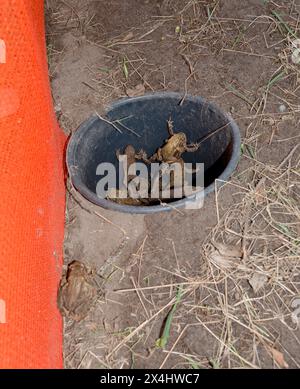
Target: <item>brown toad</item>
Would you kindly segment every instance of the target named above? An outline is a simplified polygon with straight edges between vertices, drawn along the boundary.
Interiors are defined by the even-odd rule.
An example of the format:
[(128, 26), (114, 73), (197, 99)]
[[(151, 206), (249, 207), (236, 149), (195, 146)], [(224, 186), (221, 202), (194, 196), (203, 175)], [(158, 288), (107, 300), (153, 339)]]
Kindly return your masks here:
[[(127, 180), (128, 182), (132, 180), (135, 176), (135, 175), (128, 175), (128, 172), (130, 166), (136, 162), (136, 153), (135, 148), (131, 145), (130, 144), (126, 146), (123, 153), (120, 152), (120, 150), (116, 150), (116, 156), (119, 161), (121, 156), (126, 156), (127, 158), (127, 171), (126, 171), (124, 166), (123, 165), (124, 173), (124, 178), (127, 177)], [(126, 182), (123, 183), (126, 184)]]
[(66, 276), (61, 282), (58, 293), (58, 307), (62, 315), (70, 318), (76, 321), (82, 320), (87, 314), (91, 306), (97, 300), (97, 289), (96, 284), (93, 283), (93, 275), (82, 262), (75, 260), (68, 265)]
[(113, 188), (107, 193), (106, 198), (119, 204), (126, 205), (138, 206), (143, 204), (142, 200), (138, 198), (131, 198), (126, 188), (122, 188), (118, 189)]
[(173, 123), (170, 118), (167, 122), (168, 126), (169, 138), (165, 142), (165, 143), (162, 147), (158, 148), (157, 152), (149, 158), (144, 150), (141, 150), (136, 156), (137, 159), (140, 159), (148, 163), (157, 162), (155, 161), (168, 163), (181, 162), (181, 157), (184, 152), (194, 152), (198, 150), (200, 144), (187, 144), (187, 138), (185, 132), (174, 133), (173, 128)]

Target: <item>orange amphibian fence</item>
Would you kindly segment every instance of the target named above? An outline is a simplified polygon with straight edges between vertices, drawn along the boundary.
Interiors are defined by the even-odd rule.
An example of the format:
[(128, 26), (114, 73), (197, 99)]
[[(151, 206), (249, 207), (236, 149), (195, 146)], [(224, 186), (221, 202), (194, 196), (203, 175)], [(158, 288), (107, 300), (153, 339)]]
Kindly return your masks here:
[(1, 0), (0, 11), (0, 368), (62, 368), (62, 323), (56, 304), (57, 288), (61, 272), (64, 223), (65, 191), (63, 161), (63, 151), (65, 138), (59, 128), (54, 115), (48, 77), (45, 40), (43, 0)]

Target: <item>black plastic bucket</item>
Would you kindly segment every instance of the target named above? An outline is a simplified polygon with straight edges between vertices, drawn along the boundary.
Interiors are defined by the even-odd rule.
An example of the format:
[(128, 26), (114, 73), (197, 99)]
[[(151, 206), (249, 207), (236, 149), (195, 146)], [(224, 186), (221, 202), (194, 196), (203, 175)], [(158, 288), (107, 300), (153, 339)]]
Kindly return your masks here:
[[(182, 104), (180, 105), (183, 96), (176, 93), (154, 93), (139, 97), (122, 99), (113, 104), (103, 120), (96, 115), (84, 122), (74, 133), (70, 139), (67, 149), (67, 167), (73, 186), (89, 201), (104, 208), (130, 213), (141, 213), (145, 214), (171, 210), (174, 208), (183, 207), (197, 199), (195, 194), (172, 202), (169, 206), (162, 205), (140, 206), (123, 205), (97, 196), (96, 187), (99, 178), (96, 174), (96, 167), (102, 162), (111, 162), (117, 166), (116, 149), (123, 150), (128, 144), (132, 144), (137, 151), (142, 148), (151, 156), (164, 142), (168, 137), (166, 126), (167, 120), (171, 118), (174, 125), (174, 132), (185, 132), (189, 143), (195, 143), (205, 135), (217, 129), (222, 128), (204, 141), (196, 152), (183, 154), (184, 162), (204, 162), (205, 170), (204, 178), (205, 182), (204, 196), (213, 191), (215, 187), (214, 180), (226, 181), (237, 166), (240, 154), (240, 132), (238, 127), (232, 119), (213, 104), (200, 97), (186, 96)], [(116, 126), (122, 133), (117, 131)]]

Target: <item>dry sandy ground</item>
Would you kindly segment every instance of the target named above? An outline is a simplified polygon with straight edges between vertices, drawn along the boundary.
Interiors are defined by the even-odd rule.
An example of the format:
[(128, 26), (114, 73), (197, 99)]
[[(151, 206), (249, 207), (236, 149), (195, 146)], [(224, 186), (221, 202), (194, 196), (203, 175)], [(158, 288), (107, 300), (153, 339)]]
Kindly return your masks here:
[[(94, 267), (104, 279), (105, 298), (100, 298), (87, 317), (79, 323), (65, 320), (65, 366), (80, 368), (128, 367), (133, 368), (169, 368), (300, 367), (300, 335), (292, 303), (299, 295), (299, 148), (299, 98), (300, 66), (291, 62), (292, 42), (296, 35), (300, 36), (300, 8), (295, 1), (234, 0), (230, 1), (166, 0), (88, 0), (46, 0), (47, 40), (50, 74), (56, 113), (65, 132), (69, 133), (96, 111), (102, 114), (113, 100), (126, 96), (130, 89), (142, 84), (146, 91), (169, 90), (204, 96), (232, 114), (240, 127), (243, 138), (243, 154), (234, 178), (217, 193), (207, 198), (203, 209), (142, 216), (109, 212), (90, 205), (71, 190), (69, 194), (66, 220), (65, 261), (80, 260)], [(165, 321), (178, 293), (179, 284), (183, 293), (173, 317), (169, 340), (163, 349), (154, 345), (165, 327)], [(124, 61), (128, 71), (128, 78), (124, 71)]]

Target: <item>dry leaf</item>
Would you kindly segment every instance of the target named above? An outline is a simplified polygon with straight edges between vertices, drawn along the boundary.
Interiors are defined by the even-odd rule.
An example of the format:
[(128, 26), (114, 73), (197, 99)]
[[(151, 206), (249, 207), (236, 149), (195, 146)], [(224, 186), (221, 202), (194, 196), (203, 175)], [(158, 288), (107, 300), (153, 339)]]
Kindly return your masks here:
[(274, 348), (270, 347), (268, 347), (269, 350), (275, 362), (282, 368), (287, 368), (289, 367), (286, 361), (285, 361), (283, 353), (279, 351)]
[(210, 260), (216, 265), (224, 269), (228, 269), (233, 266), (234, 266), (234, 263), (230, 260), (227, 258), (223, 256), (216, 250), (210, 254)]
[(260, 204), (264, 202), (266, 194), (265, 183), (266, 180), (264, 176), (262, 179), (260, 179), (255, 188), (254, 195), (255, 193), (255, 199), (257, 204)]
[(254, 292), (255, 293), (257, 293), (265, 284), (268, 280), (268, 278), (266, 275), (259, 273), (254, 273), (250, 279), (248, 281)]
[(216, 265), (224, 269), (228, 269), (232, 267), (236, 267), (240, 265), (237, 263), (237, 259), (240, 259), (242, 256), (242, 251), (240, 246), (226, 245), (222, 243), (214, 242), (213, 243), (214, 247), (215, 247), (211, 252), (209, 256), (210, 260)]
[(145, 92), (145, 88), (143, 84), (139, 84), (134, 87), (135, 88), (130, 88), (126, 89), (126, 92), (127, 96), (132, 97), (140, 96), (144, 94)]
[(134, 36), (133, 32), (132, 31), (128, 33), (122, 40), (124, 42), (129, 40), (133, 38)]
[(222, 243), (214, 242), (213, 243), (213, 244), (222, 256), (228, 257), (241, 258), (242, 256), (242, 250), (240, 246), (232, 245), (227, 245)]

